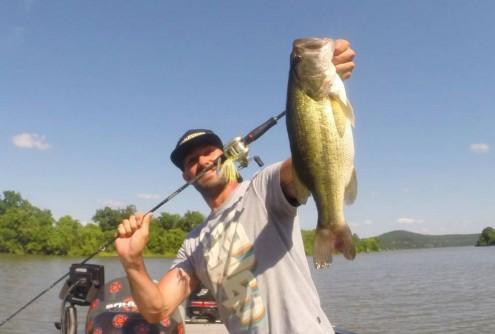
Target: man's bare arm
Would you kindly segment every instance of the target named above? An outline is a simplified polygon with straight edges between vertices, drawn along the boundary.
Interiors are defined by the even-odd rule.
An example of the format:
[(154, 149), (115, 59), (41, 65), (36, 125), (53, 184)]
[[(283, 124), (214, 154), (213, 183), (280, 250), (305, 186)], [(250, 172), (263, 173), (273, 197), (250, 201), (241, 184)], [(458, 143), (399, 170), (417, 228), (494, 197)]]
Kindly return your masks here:
[(168, 271), (161, 279), (159, 283), (156, 283), (151, 279), (146, 270), (142, 253), (148, 241), (149, 229), (149, 225), (151, 222), (151, 215), (136, 214), (122, 221), (118, 228), (118, 237), (115, 243), (117, 252), (127, 274), (128, 280), (130, 284), (134, 300), (140, 312), (147, 321), (152, 323), (156, 323), (171, 315), (175, 310), (189, 295), (193, 291), (197, 284), (197, 279), (192, 277), (181, 269), (177, 268)]
[(283, 162), (281, 167), (280, 174), (280, 184), (285, 196), (289, 202), (296, 206), (300, 204), (296, 198), (296, 194), (293, 183), (293, 178), (292, 157)]
[(175, 268), (167, 272), (161, 279), (159, 283), (152, 282), (144, 267), (139, 270), (133, 269), (126, 269), (129, 282), (131, 286), (133, 298), (140, 312), (147, 321), (151, 323), (157, 323), (167, 317), (171, 316), (177, 308), (195, 289), (197, 285), (197, 279), (189, 275), (181, 269)]

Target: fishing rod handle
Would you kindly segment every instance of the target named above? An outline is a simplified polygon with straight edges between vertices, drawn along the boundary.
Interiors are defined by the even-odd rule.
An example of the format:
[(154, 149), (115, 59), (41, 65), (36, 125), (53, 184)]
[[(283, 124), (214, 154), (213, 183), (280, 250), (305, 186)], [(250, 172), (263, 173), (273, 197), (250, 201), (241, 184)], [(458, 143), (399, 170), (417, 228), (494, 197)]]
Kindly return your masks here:
[(247, 145), (251, 143), (260, 137), (267, 131), (276, 124), (279, 119), (284, 116), (286, 112), (284, 111), (278, 115), (274, 117), (272, 117), (262, 124), (254, 129), (246, 135), (243, 139), (244, 143)]

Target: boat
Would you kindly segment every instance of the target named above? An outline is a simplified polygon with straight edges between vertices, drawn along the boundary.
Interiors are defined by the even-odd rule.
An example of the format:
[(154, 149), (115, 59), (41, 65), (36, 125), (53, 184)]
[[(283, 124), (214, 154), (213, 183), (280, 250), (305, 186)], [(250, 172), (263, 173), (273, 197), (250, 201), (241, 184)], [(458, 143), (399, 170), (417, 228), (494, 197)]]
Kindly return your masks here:
[(68, 278), (58, 295), (62, 301), (60, 316), (60, 321), (55, 323), (55, 327), (60, 330), (61, 334), (78, 334), (77, 307), (88, 306), (84, 332), (88, 334), (181, 334), (185, 332), (185, 322), (181, 309), (176, 310), (171, 316), (163, 319), (157, 324), (148, 323), (139, 312), (133, 299), (130, 286), (126, 277), (116, 277), (105, 283), (104, 266), (93, 264), (71, 264)]
[(199, 286), (196, 290), (191, 293), (190, 297), (186, 303), (186, 310), (187, 322), (201, 322), (202, 319), (210, 323), (221, 323), (219, 312), (216, 301), (211, 293), (208, 289), (203, 286)]
[[(116, 277), (105, 283), (103, 265), (85, 264), (73, 264), (70, 269), (69, 276), (60, 292), (59, 296), (62, 300), (60, 320), (55, 323), (56, 328), (60, 330), (61, 334), (78, 334), (77, 306), (88, 307), (85, 324), (84, 333), (89, 334), (144, 334), (227, 333), (225, 326), (221, 322), (217, 305), (211, 293), (205, 287), (201, 286), (193, 292), (184, 307), (180, 307), (169, 317), (156, 324), (148, 323), (139, 312), (133, 298), (127, 277)], [(335, 334), (356, 334), (339, 328), (335, 328)]]

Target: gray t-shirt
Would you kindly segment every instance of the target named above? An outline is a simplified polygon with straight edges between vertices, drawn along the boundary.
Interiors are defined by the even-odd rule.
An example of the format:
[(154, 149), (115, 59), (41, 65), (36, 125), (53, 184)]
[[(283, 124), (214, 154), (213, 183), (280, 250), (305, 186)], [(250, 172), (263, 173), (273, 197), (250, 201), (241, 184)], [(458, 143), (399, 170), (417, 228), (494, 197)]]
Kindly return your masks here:
[(280, 183), (280, 163), (268, 167), (256, 174), (252, 180), (241, 183), (221, 207), (207, 217), (205, 221), (190, 233), (184, 242), (173, 265), (197, 277), (215, 296), (222, 319), (231, 333), (334, 333), (332, 326), (321, 308), (319, 298), (311, 276), (304, 250), (296, 208), (289, 203), (283, 193)]

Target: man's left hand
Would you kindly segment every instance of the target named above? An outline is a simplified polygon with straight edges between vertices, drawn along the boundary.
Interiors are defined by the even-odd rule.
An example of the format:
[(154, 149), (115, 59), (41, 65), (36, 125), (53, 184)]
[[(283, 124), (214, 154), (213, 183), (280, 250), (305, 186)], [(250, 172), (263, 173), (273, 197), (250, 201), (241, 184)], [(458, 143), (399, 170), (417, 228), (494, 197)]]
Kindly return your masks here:
[(333, 62), (336, 67), (336, 71), (343, 80), (348, 79), (352, 74), (352, 72), (355, 66), (354, 60), (356, 53), (351, 47), (349, 41), (342, 39), (337, 39), (335, 42), (335, 47), (333, 59)]

